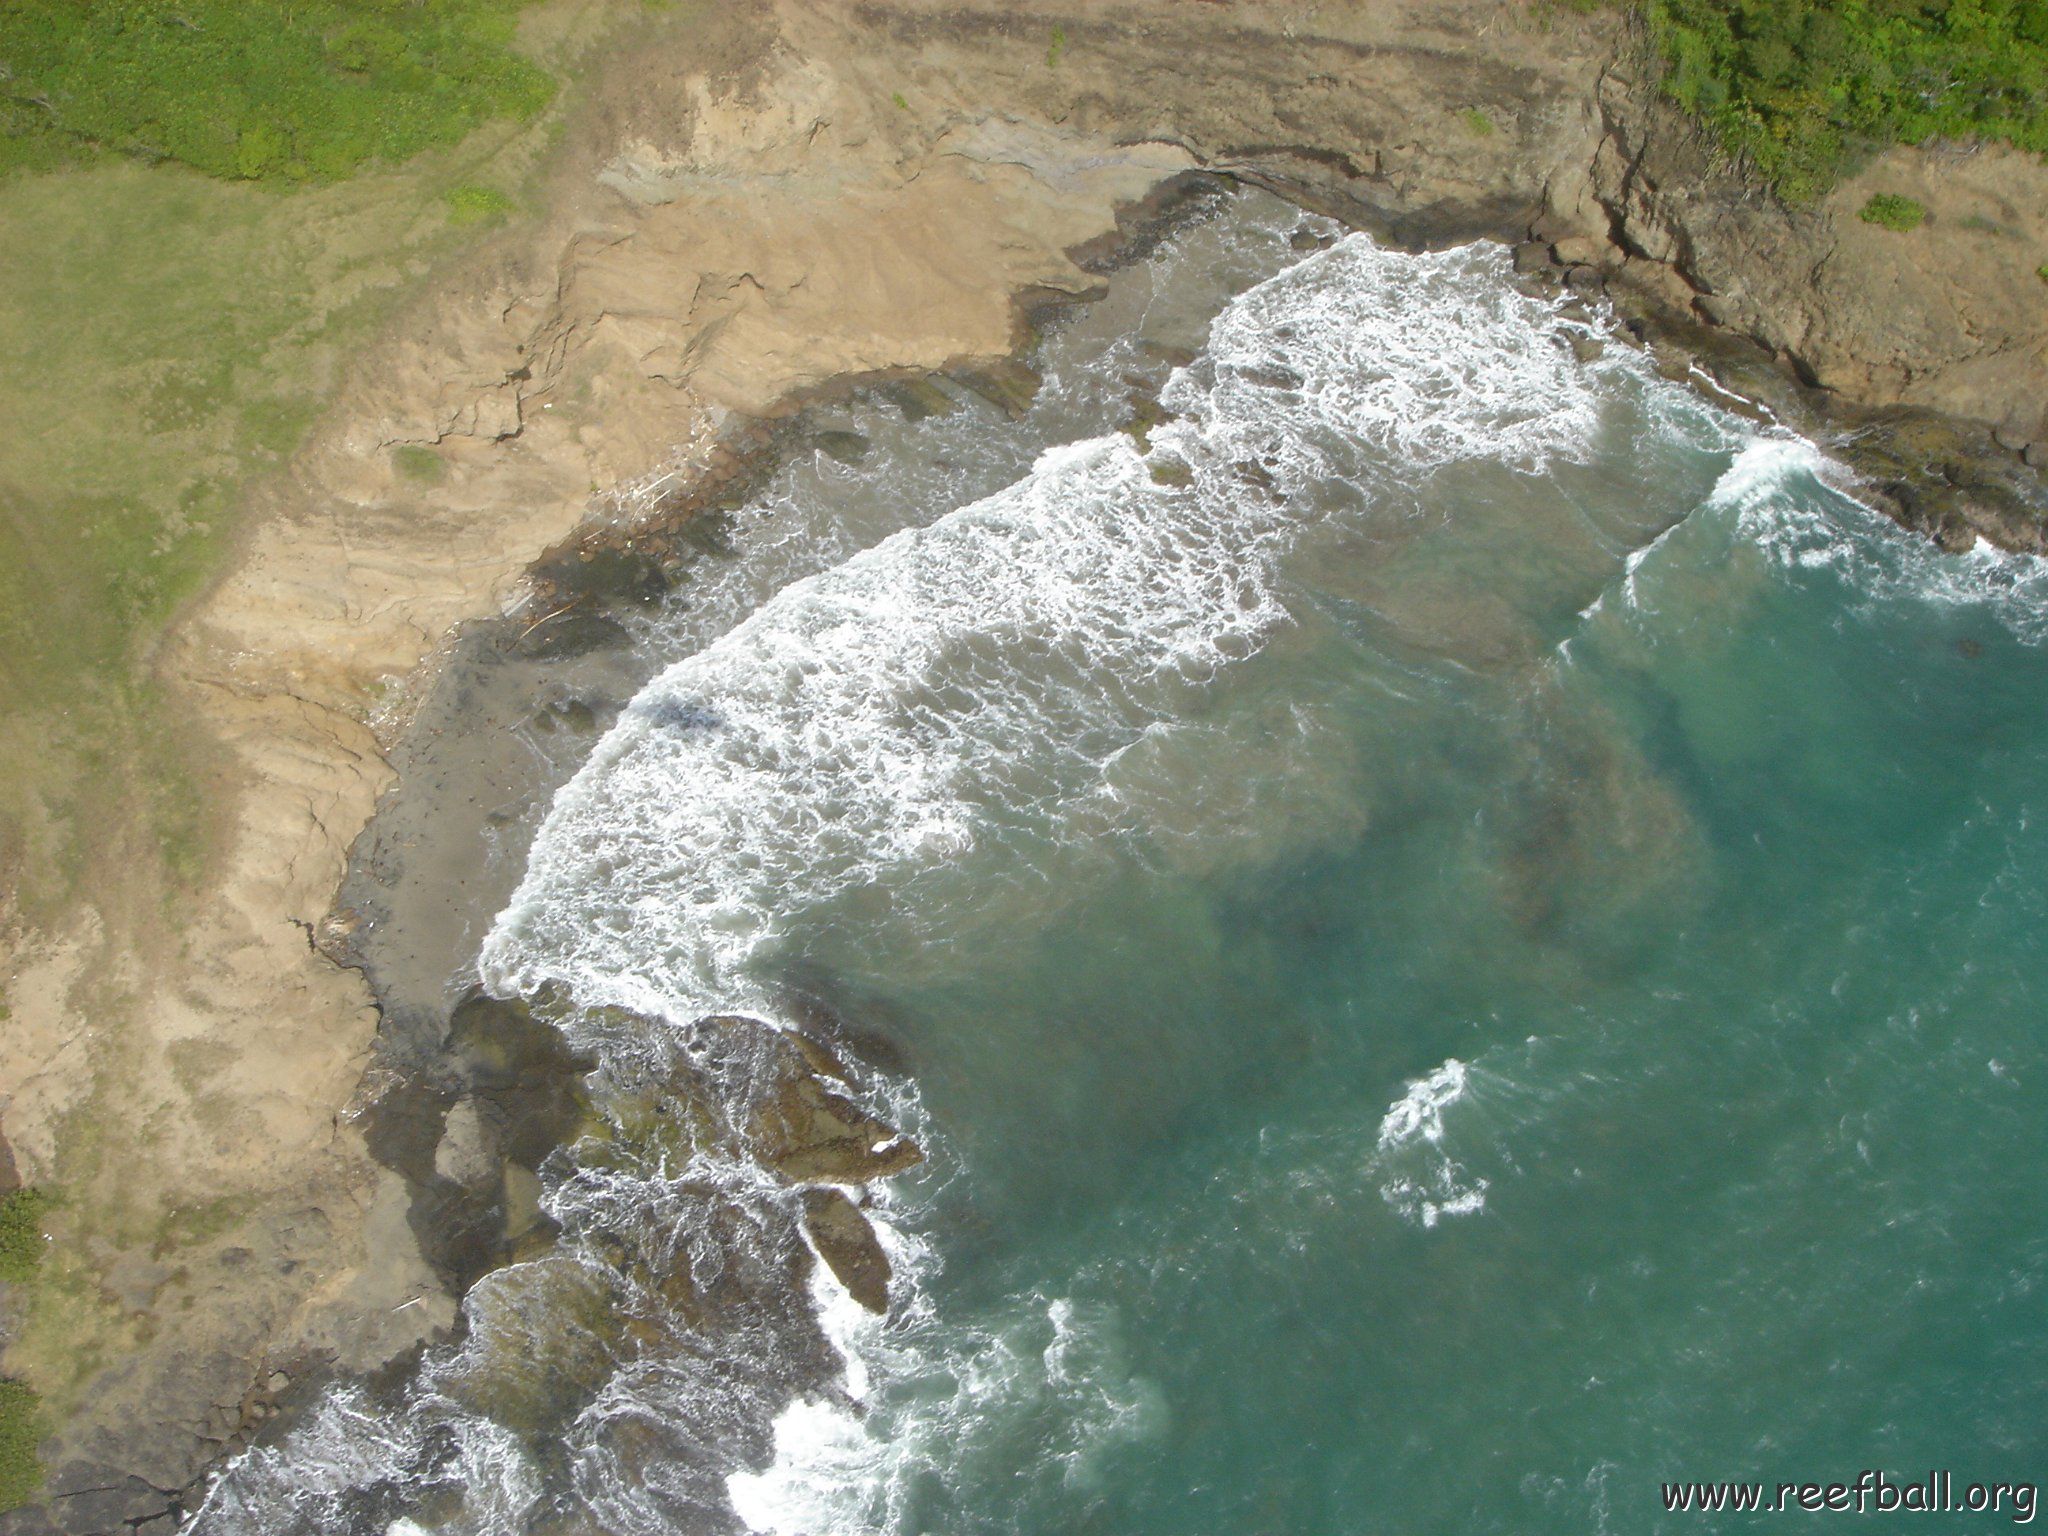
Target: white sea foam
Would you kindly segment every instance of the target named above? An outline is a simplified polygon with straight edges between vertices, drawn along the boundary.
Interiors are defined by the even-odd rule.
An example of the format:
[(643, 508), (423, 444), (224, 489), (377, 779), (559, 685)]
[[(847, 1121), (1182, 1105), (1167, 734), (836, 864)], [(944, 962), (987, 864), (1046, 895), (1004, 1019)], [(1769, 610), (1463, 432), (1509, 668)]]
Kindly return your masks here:
[[(383, 1411), (360, 1387), (349, 1383), (332, 1390), (281, 1443), (248, 1450), (218, 1479), (193, 1519), (201, 1529), (261, 1533), (342, 1528), (349, 1512), (374, 1510), (379, 1499), (401, 1494), (411, 1502), (438, 1484), (465, 1489), (469, 1515), (462, 1529), (484, 1536), (511, 1536), (538, 1497), (538, 1485), (516, 1437), (502, 1427), (480, 1419), (467, 1423), (462, 1434), (435, 1438), (440, 1415)], [(388, 1536), (414, 1536), (422, 1528), (402, 1517), (387, 1524)]]
[(1466, 1064), (1452, 1057), (1426, 1076), (1409, 1082), (1406, 1093), (1388, 1108), (1378, 1131), (1376, 1165), (1382, 1176), (1381, 1195), (1395, 1211), (1429, 1229), (1445, 1217), (1475, 1214), (1484, 1209), (1488, 1180), (1471, 1174), (1444, 1149), (1446, 1111), (1466, 1097), (1471, 1078)]
[[(848, 1506), (871, 1508), (888, 1500), (886, 1458), (862, 1420), (871, 1386), (870, 1357), (888, 1348), (884, 1334), (886, 1324), (858, 1305), (821, 1262), (813, 1271), (811, 1289), (820, 1325), (843, 1362), (846, 1402), (798, 1397), (775, 1419), (773, 1463), (764, 1471), (736, 1471), (727, 1477), (728, 1497), (741, 1520), (764, 1536), (807, 1536), (830, 1529), (830, 1511)], [(908, 1239), (884, 1217), (871, 1212), (871, 1223), (890, 1260), (897, 1297), (917, 1297), (919, 1270), (930, 1263), (929, 1249)]]
[(1392, 253), (1357, 235), (1240, 297), (1213, 325), (1207, 351), (1213, 369), (1184, 371), (1165, 391), (1164, 403), (1200, 424), (1202, 435), (1228, 444), (1232, 454), (1275, 448), (1302, 480), (1331, 469), (1335, 443), (1361, 439), (1379, 452), (1383, 468), (1403, 478), (1464, 459), (1494, 460), (1533, 472), (1588, 451), (1599, 423), (1602, 384), (1628, 361), (1582, 369), (1555, 340), (1552, 306), (1509, 285), (1507, 258), (1498, 246), (1472, 246), (1421, 257)]
[(842, 1403), (808, 1400), (792, 1403), (776, 1421), (774, 1459), (764, 1470), (732, 1473), (727, 1485), (734, 1512), (760, 1536), (816, 1536), (909, 1530), (932, 1518), (932, 1507), (970, 1502), (989, 1487), (1037, 1480), (1084, 1493), (1099, 1487), (1107, 1458), (1123, 1447), (1162, 1434), (1168, 1418), (1159, 1390), (1127, 1367), (1115, 1315), (1105, 1308), (1035, 1295), (1018, 1298), (996, 1321), (974, 1329), (947, 1328), (926, 1309), (881, 1327), (864, 1314), (836, 1337), (872, 1384), (856, 1410)]
[[(768, 1007), (752, 972), (797, 914), (842, 902), (878, 922), (1001, 932), (1016, 919), (997, 893), (1069, 893), (1109, 863), (1104, 847), (1226, 837), (1260, 808), (1220, 780), (1281, 781), (1311, 730), (1262, 728), (1259, 746), (1233, 740), (1209, 716), (1218, 682), (1259, 656), (1290, 623), (1284, 561), (1326, 519), (1375, 517), (1444, 466), (1485, 459), (1528, 472), (1592, 456), (1613, 391), (1655, 394), (1641, 420), (1685, 446), (1733, 446), (1744, 431), (1650, 377), (1623, 348), (1584, 368), (1558, 345), (1552, 308), (1511, 288), (1497, 248), (1396, 256), (1355, 236), (1243, 295), (1216, 322), (1205, 354), (1171, 381), (1149, 459), (1119, 436), (1052, 449), (1012, 486), (823, 570), (771, 511), (742, 517), (761, 570), (698, 613), (704, 647), (650, 685), (555, 804), (521, 887), (485, 945), (483, 975), (506, 993), (562, 982), (576, 998), (682, 1021), (709, 1008)], [(845, 1367), (840, 1385), (783, 1405), (766, 1465), (718, 1476), (719, 1455), (760, 1457), (760, 1423), (728, 1403), (783, 1403), (784, 1384), (749, 1356), (617, 1361), (560, 1445), (583, 1513), (608, 1531), (658, 1533), (712, 1496), (771, 1536), (934, 1529), (971, 1491), (1041, 1482), (1084, 1492), (1101, 1484), (1111, 1456), (1166, 1429), (1162, 1396), (1124, 1357), (1114, 1308), (1028, 1291), (961, 1320), (936, 1314), (934, 1256), (883, 1198), (874, 1224), (895, 1270), (892, 1317), (874, 1319), (816, 1265), (815, 1315)], [(517, 1439), (451, 1400), (461, 1375), (491, 1347), (517, 1352), (524, 1325), (517, 1277), (472, 1293), (472, 1344), (430, 1365), (409, 1412), (382, 1419), (360, 1395), (338, 1394), (287, 1442), (291, 1474), (236, 1487), (237, 1531), (304, 1529), (324, 1500), (400, 1483), (464, 1487), (460, 1531), (514, 1530), (532, 1512), (540, 1481)], [(569, 1231), (624, 1237), (671, 1264), (716, 1266), (704, 1213), (765, 1210), (788, 1195), (749, 1164), (694, 1158), (682, 1168), (615, 1143), (612, 1163), (554, 1180), (547, 1206)], [(1510, 1088), (1450, 1058), (1387, 1106), (1365, 1174), (1397, 1217), (1424, 1228), (1481, 1212), (1503, 1159), (1475, 1140)], [(1739, 451), (1708, 503), (1781, 570), (1886, 579), (1884, 534), (1812, 509), (1834, 472), (1809, 444), (1768, 436)], [(2039, 567), (1980, 550), (1944, 567), (1973, 602), (2048, 591)], [(690, 1431), (695, 1483), (647, 1451)], [(1622, 582), (1631, 603), (1663, 544), (1630, 557)], [(1197, 815), (1176, 795), (1191, 781), (1210, 785)], [(959, 869), (976, 902), (942, 900)], [(890, 1107), (896, 1123), (915, 1125), (915, 1102)]]
[(1653, 616), (1653, 633), (1666, 638), (1695, 621), (1723, 629), (1732, 605), (1753, 600), (1771, 584), (1827, 583), (1831, 599), (1848, 615), (1907, 607), (1978, 611), (2027, 646), (2048, 643), (2048, 559), (2002, 551), (1981, 540), (1961, 554), (1942, 551), (1858, 498), (1856, 476), (1810, 441), (1781, 432), (1742, 441), (1697, 514), (1629, 556), (1618, 588), (1621, 604), (1609, 610), (1597, 602), (1580, 615), (1589, 626), (1612, 619), (1628, 625)]
[(1770, 564), (1788, 575), (1826, 572), (1837, 578), (1851, 606), (1913, 602), (1982, 609), (2027, 645), (2048, 642), (2048, 559), (2002, 551), (1980, 539), (1970, 550), (1954, 554), (1930, 549), (1923, 535), (1910, 532), (1856, 498), (1853, 478), (1811, 442), (1794, 437), (1770, 437), (1757, 440), (1740, 452), (1715, 488), (1708, 505), (1734, 514), (1737, 534), (1760, 551)]

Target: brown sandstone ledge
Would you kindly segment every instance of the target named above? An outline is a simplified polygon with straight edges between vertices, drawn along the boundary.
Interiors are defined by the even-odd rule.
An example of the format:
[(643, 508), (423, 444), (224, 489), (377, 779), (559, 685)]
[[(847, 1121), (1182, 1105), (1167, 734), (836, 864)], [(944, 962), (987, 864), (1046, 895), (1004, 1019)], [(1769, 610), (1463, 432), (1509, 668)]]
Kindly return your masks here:
[[(411, 311), (355, 369), (328, 417), (256, 514), (242, 556), (164, 646), (160, 672), (218, 740), (234, 852), (183, 946), (170, 951), (112, 912), (13, 944), (12, 1021), (0, 1062), (8, 1138), (32, 1180), (66, 1162), (67, 1112), (99, 1071), (86, 1004), (110, 976), (140, 1001), (147, 1085), (99, 1166), (173, 1221), (216, 1212), (170, 1269), (145, 1251), (93, 1254), (102, 1291), (147, 1323), (46, 1445), (52, 1501), (0, 1529), (123, 1530), (187, 1505), (210, 1463), (241, 1444), (311, 1361), (365, 1371), (453, 1325), (454, 1300), (409, 1227), (405, 1180), (367, 1155), (360, 1092), (379, 1022), (364, 980), (323, 954), (349, 849), (393, 779), (386, 758), (453, 627), (519, 603), (534, 559), (571, 538), (602, 540), (724, 462), (720, 429), (845, 373), (931, 369), (1008, 351), (1017, 293), (1087, 291), (1086, 247), (1115, 229), (1116, 210), (1194, 166), (1252, 179), (1402, 244), (1499, 237), (1564, 284), (1616, 293), (1642, 330), (1834, 438), (1899, 514), (1954, 545), (1982, 533), (2015, 548), (2042, 550), (2041, 490), (2024, 456), (2048, 457), (2048, 310), (2033, 270), (2048, 239), (2048, 167), (2007, 150), (1893, 151), (1813, 209), (1788, 212), (1738, 182), (1655, 96), (1617, 18), (1540, 15), (1517, 0), (1204, 4), (1143, 0), (1028, 10), (990, 0), (754, 0), (668, 29), (604, 67), (552, 182), (546, 218), (511, 233)], [(1934, 210), (1926, 230), (1904, 237), (1854, 219), (1872, 189), (1909, 192)], [(399, 447), (431, 450), (445, 473), (428, 487), (395, 472)]]

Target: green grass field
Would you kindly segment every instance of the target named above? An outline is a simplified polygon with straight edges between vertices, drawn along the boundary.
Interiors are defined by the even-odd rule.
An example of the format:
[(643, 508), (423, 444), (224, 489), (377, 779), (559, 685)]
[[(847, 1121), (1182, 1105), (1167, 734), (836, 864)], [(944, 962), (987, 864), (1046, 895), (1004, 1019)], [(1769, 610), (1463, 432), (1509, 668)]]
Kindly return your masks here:
[(64, 4), (12, 4), (0, 8), (0, 61), (7, 71), (0, 99), (0, 169), (37, 168), (110, 154), (178, 161), (215, 177), (303, 182), (339, 180), (373, 159), (397, 163), (430, 146), (452, 144), (493, 116), (530, 117), (546, 105), (555, 88), (551, 76), (512, 49), (521, 0), (271, 0), (73, 0)]

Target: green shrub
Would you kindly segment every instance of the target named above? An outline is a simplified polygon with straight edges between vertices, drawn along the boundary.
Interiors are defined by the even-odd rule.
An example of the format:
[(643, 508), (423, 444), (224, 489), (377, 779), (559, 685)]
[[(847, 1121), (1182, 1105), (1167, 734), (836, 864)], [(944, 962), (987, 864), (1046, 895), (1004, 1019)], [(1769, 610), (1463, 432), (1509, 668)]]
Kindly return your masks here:
[(1047, 67), (1056, 67), (1064, 53), (1067, 39), (1062, 26), (1056, 24), (1052, 27), (1050, 42), (1046, 57)]
[(19, 1282), (31, 1279), (41, 1261), (46, 1245), (42, 1230), (42, 1218), (54, 1202), (44, 1191), (25, 1186), (0, 1198), (0, 1281)]
[(1927, 212), (1926, 207), (1915, 200), (1894, 194), (1880, 193), (1872, 196), (1857, 215), (1862, 221), (1903, 233), (1917, 228), (1923, 221)]
[(1461, 114), (1462, 120), (1470, 131), (1477, 136), (1485, 137), (1495, 133), (1496, 127), (1490, 117), (1482, 110), (1475, 107), (1467, 109)]
[(36, 1455), (36, 1446), (46, 1431), (36, 1392), (25, 1383), (12, 1378), (0, 1378), (0, 1510), (12, 1510), (30, 1502), (40, 1487), (42, 1474)]
[(1666, 62), (1664, 88), (1791, 202), (1812, 201), (1832, 187), (1853, 155), (1896, 142), (1921, 143), (1935, 136), (2003, 140), (2035, 152), (2048, 151), (2048, 0), (1643, 0), (1639, 7)]
[(0, 5), (0, 169), (37, 169), (108, 152), (179, 161), (221, 178), (297, 182), (338, 180), (370, 159), (401, 160), (431, 145), (454, 142), (490, 116), (531, 116), (551, 99), (553, 81), (510, 49), (519, 0), (168, 0), (70, 0), (58, 5), (14, 2)]

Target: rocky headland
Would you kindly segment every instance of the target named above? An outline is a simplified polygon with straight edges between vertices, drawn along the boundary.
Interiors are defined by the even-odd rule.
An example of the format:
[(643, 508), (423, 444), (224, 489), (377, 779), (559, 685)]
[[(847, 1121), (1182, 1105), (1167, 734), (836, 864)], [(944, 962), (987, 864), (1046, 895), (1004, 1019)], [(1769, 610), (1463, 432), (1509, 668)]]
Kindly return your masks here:
[[(558, 622), (580, 583), (623, 590), (676, 554), (671, 535), (774, 450), (769, 420), (835, 379), (984, 367), (1012, 352), (1026, 304), (1095, 292), (1100, 268), (1191, 175), (1254, 182), (1397, 244), (1508, 241), (1528, 279), (1615, 304), (1615, 345), (1650, 344), (1670, 370), (1813, 432), (1864, 477), (1870, 497), (1946, 543), (2048, 551), (2040, 466), (2048, 459), (2048, 165), (2009, 149), (1948, 144), (1885, 152), (1812, 207), (1786, 208), (1749, 182), (1656, 93), (1654, 64), (1623, 18), (1494, 0), (1374, 4), (1141, 0), (1039, 9), (969, 0), (760, 0), (667, 19), (598, 68), (552, 171), (545, 214), (509, 230), (405, 313), (356, 364), (324, 420), (251, 512), (244, 546), (159, 652), (157, 671), (217, 745), (213, 794), (231, 826), (229, 859), (174, 939), (145, 913), (93, 911), (63, 930), (12, 933), (3, 1129), (26, 1179), (59, 1182), (80, 1166), (160, 1218), (177, 1243), (90, 1253), (98, 1303), (133, 1317), (132, 1348), (96, 1364), (45, 1442), (46, 1503), (0, 1519), (0, 1531), (166, 1529), (221, 1457), (245, 1444), (321, 1371), (370, 1372), (456, 1326), (462, 1285), (538, 1240), (532, 1167), (574, 1120), (577, 1065), (532, 1030), (495, 1028), (488, 1050), (457, 978), (517, 869), (485, 853), (484, 827), (530, 816), (577, 750), (539, 768), (459, 725), (493, 706), (483, 673), (528, 663), (582, 667), (614, 695), (631, 685), (630, 663)], [(805, 1170), (815, 1246), (871, 1302), (878, 1284), (857, 1207)], [(95, 1048), (94, 999), (113, 978), (141, 1018), (117, 1059)], [(839, 1114), (817, 1071), (791, 1059), (781, 1115)], [(1908, 193), (1931, 211), (1910, 234), (1856, 218), (1873, 191)], [(80, 1163), (78, 1104), (113, 1082), (125, 1111)], [(49, 1364), (33, 1340), (9, 1362), (32, 1379)]]

